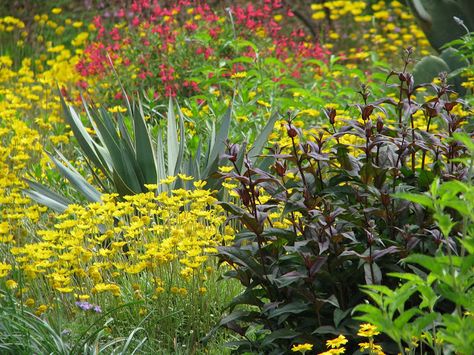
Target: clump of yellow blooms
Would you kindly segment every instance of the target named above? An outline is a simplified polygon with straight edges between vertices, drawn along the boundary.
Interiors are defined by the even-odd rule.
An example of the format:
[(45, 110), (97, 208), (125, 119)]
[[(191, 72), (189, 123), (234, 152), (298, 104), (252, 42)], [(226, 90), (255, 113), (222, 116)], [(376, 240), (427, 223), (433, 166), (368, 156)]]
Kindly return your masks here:
[(328, 350), (324, 352), (319, 354), (320, 355), (333, 355), (344, 354), (346, 349), (345, 349), (344, 345), (347, 344), (348, 340), (346, 339), (344, 335), (339, 335), (338, 337), (331, 340), (326, 341), (326, 345), (328, 349)]
[[(331, 49), (345, 48), (350, 47), (349, 52), (341, 51), (340, 55), (350, 60), (360, 61), (368, 58), (371, 52), (376, 52), (381, 59), (393, 59), (394, 54), (400, 53), (405, 48), (410, 46), (415, 48), (420, 55), (428, 55), (430, 51), (430, 45), (424, 34), (416, 24), (413, 15), (398, 1), (379, 1), (370, 6), (366, 1), (346, 1), (336, 0), (312, 4), (312, 19), (316, 21), (330, 20), (332, 28), (328, 33), (328, 37), (331, 41), (325, 46)], [(355, 25), (359, 30), (348, 34), (343, 29), (350, 28)]]
[[(7, 277), (12, 271), (10, 248), (18, 246), (29, 240), (34, 232), (35, 226), (43, 217), (46, 208), (30, 201), (22, 192), (27, 186), (22, 177), (27, 176), (27, 172), (33, 172), (37, 178), (45, 177), (44, 173), (48, 168), (48, 160), (42, 149), (50, 143), (57, 145), (69, 143), (69, 134), (61, 117), (62, 110), (57, 93), (58, 86), (66, 90), (73, 98), (75, 83), (82, 78), (74, 69), (79, 57), (77, 53), (72, 53), (64, 44), (58, 34), (66, 28), (53, 20), (46, 14), (34, 16), (34, 30), (27, 29), (22, 21), (12, 16), (0, 18), (0, 39), (5, 46), (9, 48), (8, 54), (0, 56), (0, 109), (1, 115), (0, 128), (0, 277)], [(30, 42), (35, 53), (29, 56), (20, 40)], [(14, 279), (9, 284), (13, 286)]]
[(377, 327), (369, 323), (365, 323), (360, 325), (357, 335), (363, 337), (368, 338), (366, 342), (362, 342), (358, 344), (361, 352), (367, 352), (371, 355), (383, 355), (385, 354), (382, 349), (380, 345), (374, 343), (374, 337), (380, 334), (380, 331), (378, 331)]
[[(43, 282), (58, 293), (74, 298), (74, 294), (88, 295), (109, 294), (122, 297), (124, 280), (128, 280), (125, 284), (145, 279), (150, 280), (148, 287), (157, 295), (166, 290), (176, 294), (187, 295), (188, 289), (164, 282), (172, 279), (171, 273), (176, 274), (174, 278), (181, 278), (181, 283), (204, 280), (206, 272), (204, 265), (210, 253), (215, 253), (218, 245), (233, 238), (233, 231), (231, 227), (221, 228), (226, 218), (211, 191), (197, 188), (193, 190), (178, 189), (158, 194), (152, 191), (118, 199), (115, 194), (103, 195), (103, 203), (91, 203), (84, 206), (72, 205), (63, 213), (56, 216), (56, 222), (52, 228), (37, 231), (37, 240), (11, 249), (15, 264), (26, 276), (25, 283), (33, 289)], [(9, 271), (9, 265), (1, 265), (0, 270)], [(204, 182), (196, 182), (195, 186), (202, 186)], [(201, 287), (200, 292), (205, 294), (205, 288)]]
[(311, 351), (314, 345), (307, 343), (304, 344), (294, 345), (291, 350), (294, 352), (298, 352), (303, 354), (307, 352), (307, 351)]

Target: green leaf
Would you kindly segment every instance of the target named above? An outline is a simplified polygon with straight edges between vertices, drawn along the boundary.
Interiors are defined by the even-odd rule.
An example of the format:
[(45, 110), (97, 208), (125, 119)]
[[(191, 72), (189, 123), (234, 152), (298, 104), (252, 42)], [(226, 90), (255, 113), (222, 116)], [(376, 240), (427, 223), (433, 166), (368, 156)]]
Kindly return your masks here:
[(460, 193), (465, 193), (469, 190), (468, 186), (464, 183), (460, 181), (456, 180), (450, 180), (452, 181), (443, 182), (439, 187), (438, 192), (442, 200), (444, 199), (446, 195), (450, 198)]
[(218, 247), (219, 253), (223, 256), (229, 259), (233, 262), (240, 265), (245, 267), (252, 272), (252, 277), (257, 279), (261, 279), (265, 276), (261, 265), (255, 261), (250, 251), (229, 247)]
[(174, 176), (178, 158), (179, 145), (177, 135), (177, 128), (176, 119), (174, 111), (173, 101), (170, 96), (169, 102), (167, 118), (167, 143), (168, 165), (168, 176)]
[(30, 189), (32, 190), (28, 190), (24, 191), (25, 194), (33, 200), (40, 204), (48, 207), (57, 212), (61, 213), (65, 211), (67, 209), (68, 205), (63, 203), (47, 194), (44, 194), (34, 190), (35, 189)]
[(411, 324), (412, 326), (416, 331), (416, 333), (420, 334), (424, 331), (425, 331), (428, 326), (432, 326), (439, 316), (440, 315), (436, 312), (432, 312), (428, 313), (425, 313), (421, 316), (416, 318)]
[(290, 329), (287, 328), (283, 329), (279, 329), (275, 331), (272, 331), (272, 333), (264, 338), (263, 343), (262, 341), (262, 346), (266, 346), (271, 344), (280, 339), (292, 339), (297, 337), (300, 333), (295, 331), (295, 330)]
[(221, 125), (213, 143), (212, 147), (212, 151), (210, 152), (206, 167), (203, 173), (203, 178), (209, 176), (213, 171), (217, 169), (219, 157), (225, 150), (225, 142), (228, 136), (232, 114), (232, 101), (222, 119)]
[[(179, 173), (183, 172), (182, 166), (185, 148), (185, 131), (183, 115), (181, 111), (179, 105), (178, 107), (179, 127), (180, 135), (179, 148), (178, 152), (178, 156), (174, 173), (175, 176)], [(195, 175), (190, 175), (193, 176)]]
[[(66, 121), (70, 126), (81, 148), (89, 160), (91, 161), (102, 170), (104, 174), (107, 174), (106, 163), (103, 158), (98, 153), (97, 145), (87, 131), (82, 122), (79, 116), (76, 112), (72, 106), (68, 106), (65, 101), (61, 93), (60, 96), (60, 100), (66, 117)], [(86, 105), (84, 105), (89, 118), (90, 116)]]
[(268, 143), (268, 136), (272, 133), (274, 126), (275, 122), (281, 117), (277, 112), (274, 112), (268, 121), (263, 129), (257, 137), (248, 154), (250, 158), (254, 158), (260, 154), (263, 150), (264, 146)]
[(433, 202), (432, 198), (426, 195), (422, 194), (416, 194), (400, 192), (392, 195), (393, 197), (398, 198), (404, 199), (421, 205), (430, 209), (433, 209)]
[(418, 314), (422, 314), (422, 313), (419, 309), (415, 308), (410, 308), (412, 309), (404, 310), (399, 317), (394, 320), (394, 324), (396, 328), (401, 329), (403, 329), (406, 324), (416, 315)]
[(336, 308), (334, 311), (333, 315), (333, 319), (335, 326), (335, 327), (339, 327), (340, 323), (351, 313), (352, 309), (353, 308), (348, 308), (347, 310), (343, 311), (339, 308)]
[(234, 204), (226, 202), (219, 202), (220, 205), (228, 212), (234, 215), (235, 216), (241, 216), (245, 214), (246, 212), (246, 210)]
[(144, 182), (148, 184), (153, 184), (157, 182), (157, 170), (155, 153), (152, 144), (151, 137), (144, 118), (143, 108), (141, 103), (139, 100), (137, 109), (135, 109), (133, 117), (134, 131), (134, 138), (136, 159), (144, 177)]
[(248, 317), (254, 313), (250, 311), (236, 310), (235, 310), (227, 316), (221, 319), (220, 323), (218, 324), (223, 325), (225, 325), (232, 322), (240, 320), (244, 320)]
[(162, 133), (161, 129), (158, 130), (157, 139), (157, 182), (158, 182), (166, 178), (165, 156), (163, 140)]
[[(104, 140), (104, 143), (111, 157), (113, 176), (120, 176), (120, 180), (132, 191), (136, 193), (141, 192), (141, 185), (136, 173), (133, 161), (136, 162), (134, 154), (127, 148), (125, 140), (121, 140), (117, 133), (114, 122), (106, 111), (102, 110), (102, 118), (96, 120), (97, 126)], [(115, 177), (113, 181), (117, 181)]]
[(290, 303), (272, 310), (269, 313), (268, 317), (269, 319), (277, 317), (282, 315), (289, 314), (299, 314), (303, 312), (307, 312), (309, 309), (309, 304), (305, 302), (301, 301), (295, 301)]
[(70, 200), (63, 196), (53, 191), (47, 187), (46, 186), (34, 181), (24, 178), (23, 180), (27, 183), (31, 190), (26, 190), (25, 192), (27, 193), (31, 191), (33, 191), (40, 195), (46, 197), (55, 201), (60, 205), (68, 207), (67, 206), (72, 203)]
[(470, 136), (466, 133), (462, 132), (455, 132), (457, 133), (453, 133), (453, 138), (463, 143), (468, 149), (471, 153), (472, 154), (474, 154), (474, 142)]
[(79, 174), (75, 168), (64, 158), (60, 152), (56, 151), (63, 161), (65, 161), (66, 166), (53, 156), (50, 153), (46, 152), (47, 154), (66, 179), (91, 202), (97, 202), (101, 201), (101, 193), (98, 191)]
[(425, 170), (421, 170), (419, 174), (418, 183), (418, 185), (422, 188), (427, 189), (434, 179), (435, 178), (435, 174), (433, 172)]
[(455, 225), (455, 223), (453, 223), (449, 214), (441, 212), (437, 213), (433, 215), (442, 233), (445, 237), (448, 237), (452, 229)]
[(442, 275), (443, 273), (443, 266), (437, 262), (435, 258), (431, 256), (420, 254), (412, 254), (405, 258), (404, 261), (410, 263), (415, 263), (420, 265), (434, 273), (436, 275)]

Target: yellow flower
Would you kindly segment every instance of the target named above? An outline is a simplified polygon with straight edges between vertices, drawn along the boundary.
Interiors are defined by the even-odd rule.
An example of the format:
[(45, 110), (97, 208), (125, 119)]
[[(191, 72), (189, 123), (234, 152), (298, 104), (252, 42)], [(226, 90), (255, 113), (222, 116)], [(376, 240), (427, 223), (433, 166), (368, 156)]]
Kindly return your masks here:
[(257, 103), (262, 106), (269, 108), (271, 107), (271, 104), (265, 101), (261, 100), (257, 100)]
[(18, 286), (17, 282), (11, 279), (6, 281), (6, 287), (9, 289), (14, 289), (18, 287)]
[(219, 171), (223, 173), (227, 173), (233, 170), (233, 167), (231, 166), (220, 166), (219, 169)]
[(39, 316), (46, 312), (48, 308), (48, 306), (43, 304), (41, 305), (36, 309), (35, 313), (38, 317)]
[(60, 14), (62, 11), (62, 9), (60, 8), (54, 8), (50, 11), (54, 14)]
[(178, 178), (175, 176), (168, 176), (167, 178), (160, 180), (160, 184), (171, 184)]
[(325, 12), (323, 11), (318, 11), (312, 14), (312, 19), (318, 21), (316, 20), (321, 20), (325, 18), (326, 16)]
[(232, 73), (231, 78), (245, 78), (247, 76), (247, 72), (238, 72), (233, 74)]
[(342, 345), (344, 345), (349, 341), (343, 336), (345, 335), (340, 335), (336, 338), (331, 340), (326, 341), (326, 346), (332, 348), (338, 348)]
[(339, 348), (337, 349), (331, 349), (322, 353), (317, 354), (319, 355), (335, 355), (344, 354), (345, 350), (345, 348)]
[(35, 303), (34, 299), (30, 298), (28, 298), (27, 300), (26, 298), (25, 305), (28, 307), (33, 307)]
[(185, 174), (178, 173), (178, 177), (183, 181), (191, 181), (195, 179), (191, 176), (189, 176)]
[(374, 325), (367, 323), (363, 323), (365, 324), (361, 324), (358, 332), (357, 335), (363, 337), (372, 337), (377, 335), (380, 334), (380, 333)]
[(5, 277), (12, 268), (12, 266), (8, 264), (4, 263), (0, 263), (0, 277)]
[(128, 110), (124, 107), (120, 105), (119, 105), (112, 107), (108, 108), (108, 111), (112, 113), (122, 112), (120, 113), (122, 113), (127, 111)]
[(358, 344), (361, 352), (368, 351), (373, 355), (385, 355), (385, 353), (383, 351), (381, 346), (377, 344), (373, 344), (372, 342), (364, 342)]
[(311, 351), (313, 347), (313, 345), (308, 343), (304, 343), (306, 344), (294, 345), (291, 350), (294, 352), (299, 352), (304, 354), (307, 351)]

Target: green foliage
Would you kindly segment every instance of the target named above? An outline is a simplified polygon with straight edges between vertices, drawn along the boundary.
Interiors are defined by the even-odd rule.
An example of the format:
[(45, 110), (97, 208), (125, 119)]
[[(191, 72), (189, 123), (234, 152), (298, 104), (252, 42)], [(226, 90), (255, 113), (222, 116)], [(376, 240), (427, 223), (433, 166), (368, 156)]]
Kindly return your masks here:
[[(176, 118), (175, 109), (172, 98), (169, 102), (166, 123), (166, 148), (163, 142), (163, 130), (160, 124), (150, 128), (145, 119), (141, 102), (130, 102), (126, 92), (127, 116), (118, 111), (115, 116), (103, 108), (96, 109), (90, 106), (84, 101), (84, 108), (92, 134), (88, 132), (87, 126), (83, 124), (80, 116), (75, 109), (61, 98), (66, 118), (82, 151), (83, 156), (91, 170), (96, 183), (107, 193), (117, 193), (121, 196), (130, 195), (148, 191), (146, 185), (157, 184), (167, 177), (183, 174), (199, 180), (206, 179), (208, 188), (217, 188), (217, 181), (213, 176), (217, 171), (221, 157), (224, 151), (232, 118), (232, 103), (223, 116), (218, 132), (213, 125), (209, 142), (204, 145), (200, 144), (194, 155), (187, 149), (183, 115), (178, 106), (178, 118)], [(55, 150), (57, 158), (51, 154), (48, 155), (60, 172), (83, 197), (92, 202), (99, 202), (101, 193), (78, 172), (59, 151)], [(31, 189), (25, 192), (34, 200), (59, 212), (64, 211), (72, 201), (43, 185), (29, 179), (25, 179)], [(252, 154), (256, 156), (260, 153), (279, 115), (273, 113), (252, 146)], [(153, 137), (152, 130), (157, 131), (157, 138)], [(167, 187), (158, 185), (159, 191)], [(188, 182), (188, 187), (192, 189), (192, 184)], [(242, 164), (243, 158), (237, 159)], [(187, 182), (180, 181), (181, 186)]]
[(427, 82), (432, 82), (434, 78), (438, 77), (440, 73), (451, 71), (448, 65), (442, 58), (435, 56), (431, 55), (425, 57), (415, 65), (414, 69), (414, 73), (415, 83), (419, 84)]
[(454, 18), (456, 17), (464, 21), (465, 25), (470, 31), (474, 31), (474, 6), (470, 0), (438, 0), (434, 1), (428, 0), (410, 0), (408, 3), (431, 44), (439, 53), (443, 46), (447, 43), (461, 37), (466, 32), (462, 29)]
[(449, 73), (449, 83), (455, 87), (457, 92), (464, 95), (466, 92), (462, 85), (463, 81), (461, 74), (470, 64), (468, 57), (456, 49), (462, 45), (466, 41), (465, 37), (470, 37), (469, 32), (474, 30), (474, 5), (469, 0), (465, 1), (450, 1), (444, 0), (434, 1), (412, 0), (408, 2), (432, 46), (440, 53), (439, 57), (431, 55), (423, 58), (414, 68), (415, 84), (419, 84), (425, 82), (430, 82), (443, 72)]
[(415, 65), (413, 73), (415, 80), (415, 85), (432, 82), (436, 78), (440, 76), (444, 72), (448, 74), (448, 83), (454, 86), (455, 90), (463, 95), (466, 92), (462, 85), (463, 80), (461, 76), (462, 71), (469, 66), (469, 61), (455, 48), (450, 47), (443, 50), (439, 56), (430, 55), (425, 57)]
[(27, 311), (21, 307), (8, 295), (4, 295), (7, 300), (3, 299), (0, 314), (0, 350), (2, 354), (53, 354), (64, 355), (74, 353), (88, 355), (108, 353), (109, 354), (130, 354), (138, 352), (147, 341), (147, 336), (143, 337), (143, 328), (136, 328), (127, 336), (110, 339), (109, 328), (114, 318), (101, 317), (87, 328), (84, 332), (78, 334), (77, 338), (71, 336), (70, 329), (56, 329), (45, 320)]
[(408, 347), (410, 353), (417, 353), (418, 349), (430, 349), (437, 354), (452, 352), (459, 354), (472, 354), (474, 350), (474, 196), (473, 172), (474, 146), (468, 134), (456, 134), (454, 138), (466, 144), (472, 155), (464, 160), (469, 171), (467, 183), (455, 180), (440, 183), (438, 178), (431, 184), (430, 191), (422, 195), (413, 193), (395, 194), (395, 197), (402, 198), (424, 206), (432, 211), (437, 226), (444, 240), (434, 256), (418, 254), (412, 254), (403, 260), (414, 271), (410, 273), (393, 273), (389, 275), (402, 280), (401, 286), (391, 290), (387, 287), (363, 286), (364, 290), (375, 303), (359, 305), (353, 310), (363, 313), (358, 318), (373, 324), (397, 343), (401, 352), (405, 353), (404, 348)]
[[(424, 105), (416, 104), (416, 91), (411, 73), (393, 72), (399, 80), (400, 102), (385, 98), (369, 102), (370, 94), (364, 85), (360, 93), (364, 101), (356, 106), (361, 120), (348, 120), (339, 125), (336, 110), (326, 110), (329, 126), (303, 132), (297, 128), (291, 115), (286, 120), (285, 136), (262, 159), (267, 161), (257, 168), (248, 158), (244, 161), (245, 170), (235, 169), (222, 177), (240, 185), (234, 191), (238, 194), (240, 203), (221, 203), (233, 219), (237, 219), (243, 226), (233, 245), (218, 248), (220, 260), (233, 267), (225, 278), (236, 279), (247, 289), (229, 305), (230, 314), (219, 324), (238, 333), (243, 339), (231, 344), (236, 352), (281, 353), (293, 345), (302, 343), (321, 344), (326, 334), (342, 334), (353, 339), (356, 323), (349, 313), (366, 298), (359, 288), (359, 284), (376, 285), (374, 289), (390, 293), (390, 287), (396, 287), (394, 280), (385, 277), (388, 272), (402, 272), (406, 269), (399, 263), (400, 259), (416, 252), (434, 256), (440, 241), (425, 234), (436, 214), (417, 206), (411, 213), (408, 202), (391, 199), (390, 193), (408, 191), (425, 191), (436, 175), (463, 176), (465, 166), (457, 160), (465, 156), (465, 148), (460, 148), (457, 141), (448, 138), (460, 129), (462, 119), (452, 112), (452, 102), (438, 94), (447, 90), (446, 83), (434, 87), (437, 94), (435, 100)], [(427, 115), (441, 116), (451, 122), (436, 134), (447, 139), (436, 139), (427, 126), (414, 128), (413, 113), (421, 106)], [(449, 151), (458, 157), (438, 154), (435, 162), (428, 164), (425, 158), (434, 151)], [(399, 117), (399, 122), (393, 128), (377, 112)], [(413, 311), (394, 320), (401, 327), (415, 315)], [(227, 156), (232, 163), (239, 150), (229, 145)], [(416, 290), (405, 286), (403, 298), (408, 299)], [(392, 335), (397, 342), (405, 339), (401, 332)], [(421, 205), (431, 206), (431, 200), (424, 198)], [(391, 316), (398, 309), (391, 304)], [(348, 138), (355, 135), (355, 142)], [(282, 219), (275, 220), (275, 213)], [(281, 220), (288, 221), (282, 227)]]

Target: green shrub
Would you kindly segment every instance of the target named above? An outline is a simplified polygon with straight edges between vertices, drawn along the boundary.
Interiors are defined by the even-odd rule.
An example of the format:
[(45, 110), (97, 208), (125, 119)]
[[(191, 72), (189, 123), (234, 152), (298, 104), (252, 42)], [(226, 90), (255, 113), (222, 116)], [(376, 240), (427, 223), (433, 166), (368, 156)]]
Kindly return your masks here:
[[(462, 102), (451, 98), (449, 88), (444, 80), (439, 86), (433, 84), (434, 98), (423, 104), (416, 102), (416, 94), (420, 87), (413, 84), (413, 77), (406, 69), (390, 74), (398, 78), (399, 101), (388, 98), (369, 101), (370, 94), (364, 85), (360, 93), (364, 102), (356, 105), (359, 117), (340, 122), (336, 110), (329, 108), (326, 112), (329, 124), (319, 129), (299, 130), (294, 115), (289, 114), (284, 125), (284, 134), (256, 168), (248, 156), (241, 171), (236, 165), (234, 171), (222, 175), (235, 187), (232, 192), (240, 203), (221, 203), (233, 219), (237, 219), (242, 227), (233, 245), (219, 247), (219, 258), (234, 269), (226, 274), (226, 278), (237, 279), (247, 289), (229, 305), (230, 314), (219, 324), (239, 333), (242, 339), (232, 344), (237, 352), (248, 351), (255, 353), (279, 353), (287, 351), (293, 344), (310, 343), (319, 346), (326, 334), (342, 334), (352, 339), (359, 323), (350, 317), (353, 308), (364, 301), (365, 296), (359, 289), (359, 284), (396, 286), (394, 280), (385, 278), (387, 272), (404, 272), (398, 261), (415, 252), (434, 256), (440, 241), (424, 231), (431, 226), (432, 212), (421, 208), (411, 211), (407, 202), (393, 199), (391, 193), (407, 191), (425, 191), (436, 176), (453, 179), (462, 179), (465, 172), (464, 164), (456, 160), (465, 154), (465, 147), (452, 138), (466, 119), (456, 114), (454, 108)], [(237, 145), (229, 145), (226, 157), (234, 163), (239, 153)], [(417, 117), (420, 112), (425, 116), (422, 124)], [(435, 121), (440, 124), (434, 133), (433, 126)], [(410, 51), (405, 59), (408, 65)]]
[(468, 134), (458, 135), (454, 137), (468, 146), (471, 152), (471, 157), (464, 160), (469, 170), (467, 182), (453, 180), (441, 183), (437, 178), (431, 185), (429, 191), (423, 194), (401, 193), (394, 196), (413, 202), (413, 207), (420, 205), (433, 212), (436, 228), (428, 232), (438, 234), (442, 241), (434, 256), (415, 254), (409, 256), (403, 260), (412, 272), (389, 274), (395, 278), (401, 279), (401, 285), (392, 290), (385, 286), (365, 286), (364, 290), (376, 305), (369, 304), (359, 305), (355, 310), (363, 314), (357, 318), (370, 322), (396, 342), (401, 353), (415, 354), (419, 351), (432, 351), (436, 354), (454, 353), (459, 354), (472, 354), (474, 350), (474, 188), (473, 179), (474, 145)]

